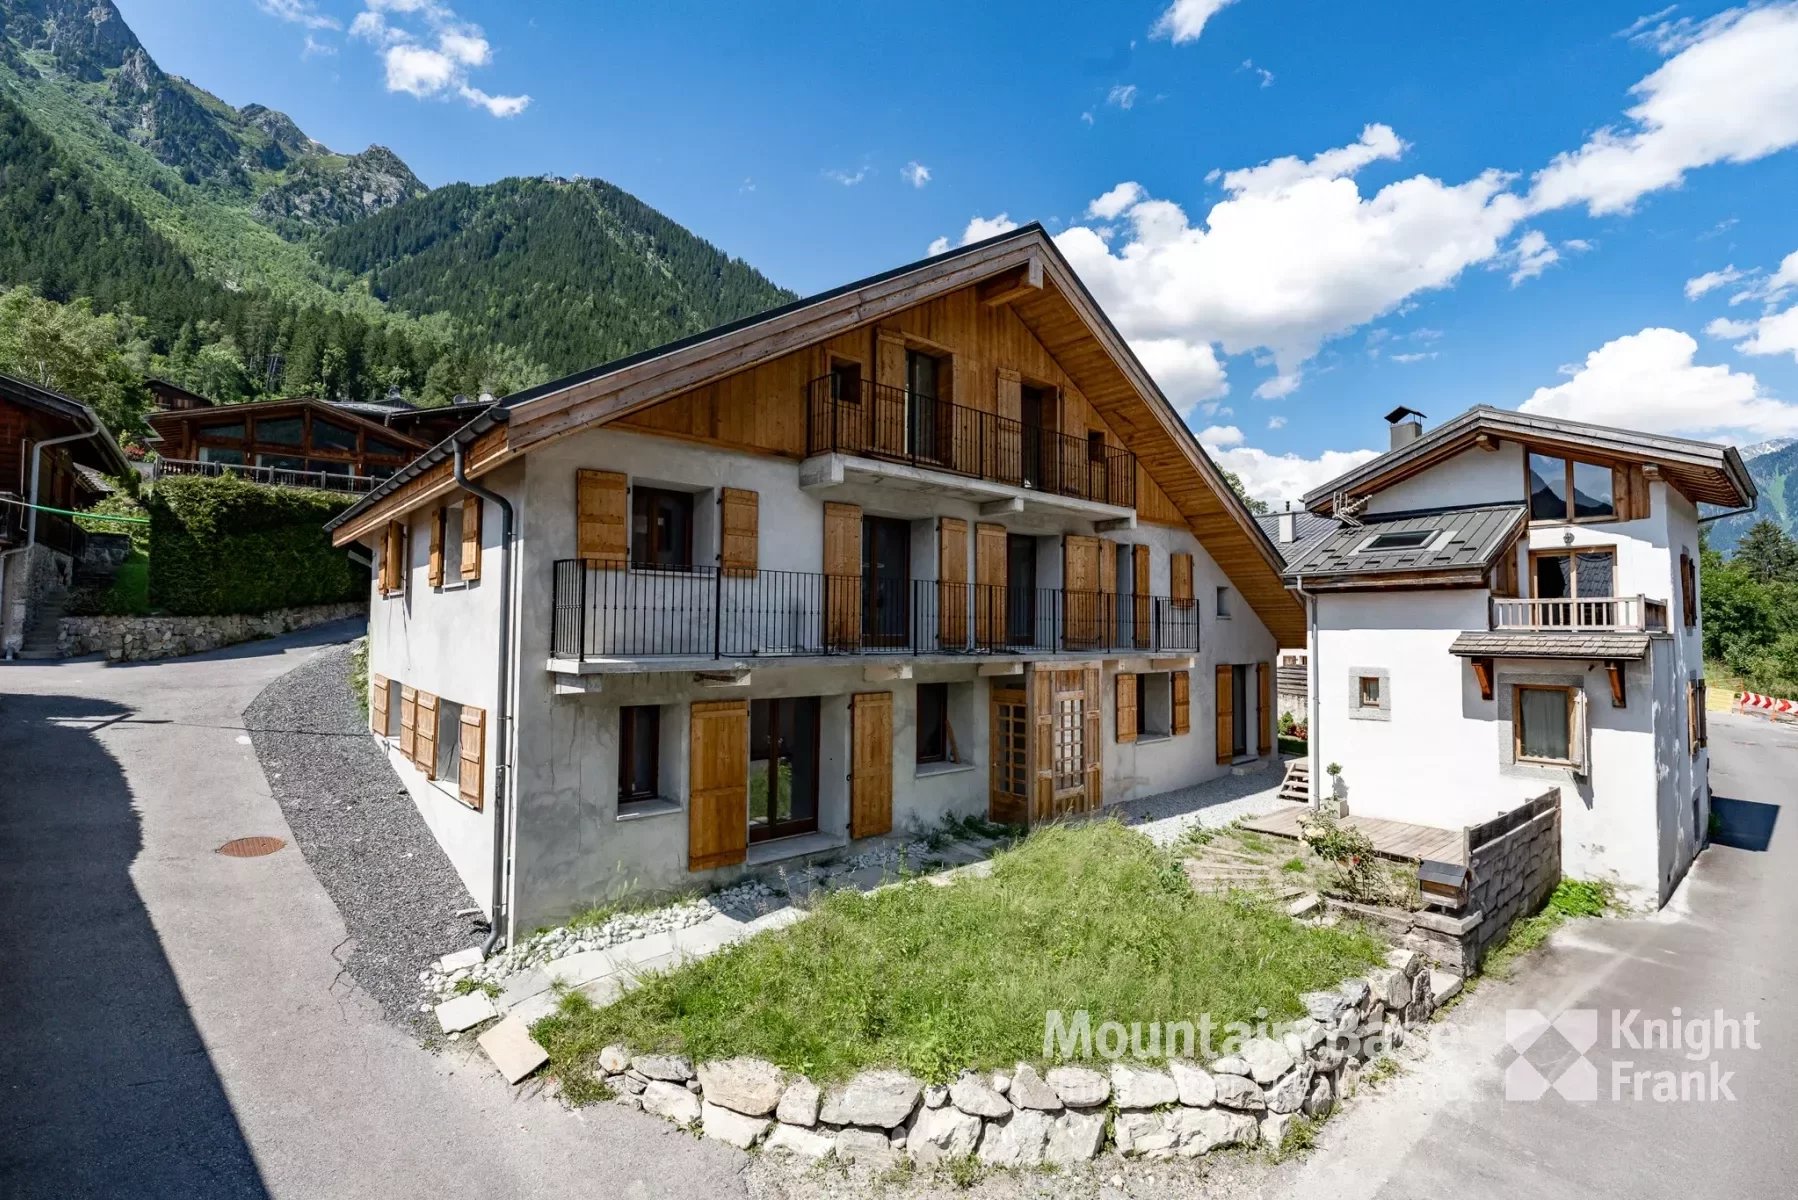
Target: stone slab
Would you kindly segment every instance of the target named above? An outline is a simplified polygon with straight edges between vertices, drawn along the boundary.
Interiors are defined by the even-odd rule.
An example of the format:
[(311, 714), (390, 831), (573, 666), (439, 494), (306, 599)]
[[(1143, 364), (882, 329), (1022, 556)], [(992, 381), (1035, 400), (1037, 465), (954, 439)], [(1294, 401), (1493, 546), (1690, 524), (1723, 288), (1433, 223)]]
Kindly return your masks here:
[(457, 997), (438, 1005), (434, 1012), (441, 1028), (446, 1033), (457, 1033), (476, 1026), (498, 1014), (490, 998), (485, 992), (477, 990)]
[(483, 960), (480, 946), (474, 946), (442, 956), (437, 963), (438, 969), (447, 975), (459, 969), (474, 967)]
[(548, 1062), (547, 1052), (533, 1040), (525, 1023), (514, 1016), (509, 1015), (479, 1036), (478, 1044), (509, 1083), (516, 1084)]

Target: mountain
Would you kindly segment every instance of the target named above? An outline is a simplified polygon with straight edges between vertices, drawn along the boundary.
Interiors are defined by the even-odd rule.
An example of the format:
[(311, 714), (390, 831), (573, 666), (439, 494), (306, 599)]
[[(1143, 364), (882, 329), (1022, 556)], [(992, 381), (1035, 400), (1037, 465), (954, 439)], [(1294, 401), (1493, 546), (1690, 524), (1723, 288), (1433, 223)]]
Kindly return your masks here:
[(429, 190), (397, 155), (381, 145), (343, 155), (309, 138), (289, 116), (256, 103), (235, 107), (156, 65), (109, 0), (0, 0), (0, 292), (19, 284), (60, 305), (89, 300), (99, 312), (128, 312), (142, 331), (151, 371), (225, 400), (304, 392), (370, 399), (396, 387), (415, 400), (437, 404), (457, 392), (509, 391), (784, 303), (793, 295), (628, 194), (599, 180), (519, 179)]
[(1787, 533), (1798, 537), (1798, 439), (1774, 439), (1777, 449), (1749, 456), (1747, 451), (1756, 447), (1744, 448), (1745, 466), (1760, 492), (1755, 512), (1721, 519), (1708, 525), (1707, 544), (1726, 554), (1731, 553), (1743, 535), (1760, 519), (1773, 519)]
[(1798, 444), (1798, 437), (1780, 437), (1744, 446), (1738, 447), (1739, 454), (1745, 461), (1773, 453)]

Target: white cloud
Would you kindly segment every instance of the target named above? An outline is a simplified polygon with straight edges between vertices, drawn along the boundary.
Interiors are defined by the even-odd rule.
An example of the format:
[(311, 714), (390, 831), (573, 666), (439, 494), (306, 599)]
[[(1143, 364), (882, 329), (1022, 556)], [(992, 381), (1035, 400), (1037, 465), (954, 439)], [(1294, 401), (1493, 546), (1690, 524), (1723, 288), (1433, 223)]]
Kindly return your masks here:
[(1080, 115), (1081, 121), (1089, 127), (1093, 125), (1095, 120), (1091, 111), (1083, 111)]
[(1432, 360), (1438, 357), (1438, 352), (1429, 351), (1427, 352), (1417, 352), (1397, 353), (1389, 356), (1390, 361), (1403, 365), (1409, 365), (1424, 361)]
[(1784, 299), (1786, 295), (1798, 286), (1798, 250), (1785, 257), (1777, 268), (1771, 273), (1764, 273), (1758, 269), (1738, 273), (1736, 279), (1753, 281), (1731, 297), (1728, 303), (1732, 306), (1756, 301), (1775, 304)]
[(1710, 271), (1687, 280), (1684, 286), (1684, 294), (1688, 300), (1695, 300), (1716, 289), (1730, 285), (1743, 279), (1746, 273), (1737, 269), (1732, 264), (1720, 270)]
[(914, 160), (907, 163), (901, 170), (901, 175), (905, 181), (915, 188), (924, 188), (932, 178), (932, 173), (928, 167)]
[(1173, 0), (1172, 4), (1162, 13), (1150, 31), (1152, 37), (1166, 37), (1177, 45), (1198, 40), (1209, 20), (1234, 0)]
[(1309, 459), (1295, 454), (1274, 455), (1254, 447), (1236, 446), (1229, 448), (1207, 448), (1215, 464), (1240, 478), (1248, 495), (1276, 506), (1290, 500), (1295, 502), (1312, 489), (1376, 457), (1375, 450), (1327, 451), (1318, 457)]
[(1143, 338), (1131, 340), (1131, 348), (1151, 376), (1176, 405), (1193, 405), (1205, 401), (1213, 401), (1228, 393), (1225, 369), (1210, 344), (1190, 342), (1179, 338)]
[(1267, 425), (1268, 430), (1278, 430), (1284, 428), (1287, 423), (1287, 417), (1279, 415), (1274, 415), (1269, 418)]
[(1549, 242), (1545, 235), (1537, 230), (1529, 230), (1522, 235), (1505, 257), (1506, 262), (1513, 267), (1509, 282), (1514, 287), (1541, 274), (1560, 259), (1560, 254)]
[(1121, 84), (1112, 86), (1106, 97), (1106, 103), (1115, 107), (1125, 110), (1132, 108), (1135, 102), (1138, 92), (1137, 86), (1133, 84)]
[(1239, 446), (1244, 442), (1245, 438), (1240, 428), (1233, 426), (1221, 426), (1213, 425), (1201, 430), (1197, 436), (1199, 441), (1209, 450), (1219, 450)]
[(1593, 215), (1629, 211), (1644, 194), (1681, 183), (1687, 171), (1722, 162), (1747, 163), (1798, 143), (1798, 38), (1798, 3), (1789, 2), (1734, 9), (1703, 22), (1659, 27), (1654, 46), (1672, 57), (1630, 89), (1637, 102), (1625, 112), (1629, 124), (1602, 128), (1578, 150), (1560, 155), (1534, 177), (1530, 204), (1539, 211), (1583, 203)]
[(853, 187), (864, 181), (869, 172), (869, 168), (865, 165), (852, 172), (834, 169), (828, 169), (823, 172), (825, 177), (845, 187)]
[(258, 7), (265, 13), (312, 30), (336, 30), (341, 28), (341, 23), (335, 18), (318, 11), (313, 0), (257, 0)]
[(1566, 382), (1538, 388), (1521, 407), (1522, 412), (1586, 421), (1658, 433), (1697, 435), (1726, 433), (1771, 436), (1798, 433), (1798, 406), (1781, 402), (1767, 393), (1754, 375), (1725, 366), (1696, 364), (1697, 342), (1688, 333), (1653, 326), (1609, 342), (1588, 354), (1583, 363), (1561, 367)]
[(1275, 192), (1291, 188), (1308, 180), (1345, 178), (1378, 160), (1397, 160), (1408, 147), (1387, 125), (1371, 124), (1363, 128), (1359, 139), (1348, 146), (1324, 151), (1308, 160), (1290, 156), (1274, 159), (1255, 167), (1229, 171), (1221, 177), (1225, 190), (1233, 192)]
[(995, 217), (987, 218), (977, 216), (971, 219), (965, 228), (958, 243), (952, 243), (948, 237), (940, 237), (932, 241), (927, 249), (927, 253), (932, 256), (946, 252), (953, 245), (967, 245), (1019, 228), (1019, 223), (1011, 219), (1007, 213), (1002, 212)]
[(1617, 32), (1616, 36), (1629, 40), (1637, 40), (1645, 36), (1658, 39), (1666, 28), (1665, 21), (1678, 8), (1676, 3), (1663, 8), (1655, 12), (1638, 17), (1628, 26)]
[(1276, 77), (1270, 70), (1256, 66), (1252, 59), (1245, 59), (1240, 69), (1254, 74), (1259, 78), (1259, 86), (1264, 89), (1272, 86)]
[[(1707, 332), (1737, 340), (1736, 348), (1739, 352), (1752, 355), (1791, 355), (1798, 362), (1798, 305), (1750, 322), (1713, 322)], [(1719, 327), (1729, 327), (1726, 332)]]
[(1139, 183), (1127, 181), (1119, 184), (1090, 203), (1086, 211), (1086, 216), (1105, 220), (1113, 220), (1147, 195)]
[[(365, 7), (350, 24), (350, 36), (370, 42), (382, 57), (386, 89), (424, 99), (443, 99), (454, 95), (500, 119), (522, 113), (532, 101), (528, 95), (492, 95), (470, 82), (469, 71), (492, 64), (493, 49), (480, 26), (460, 19), (451, 8), (437, 0), (364, 0)], [(297, 3), (301, 0), (280, 0), (284, 3)]]
[(337, 47), (328, 43), (319, 41), (315, 35), (310, 32), (306, 34), (302, 47), (301, 54), (303, 59), (336, 55), (338, 51)]

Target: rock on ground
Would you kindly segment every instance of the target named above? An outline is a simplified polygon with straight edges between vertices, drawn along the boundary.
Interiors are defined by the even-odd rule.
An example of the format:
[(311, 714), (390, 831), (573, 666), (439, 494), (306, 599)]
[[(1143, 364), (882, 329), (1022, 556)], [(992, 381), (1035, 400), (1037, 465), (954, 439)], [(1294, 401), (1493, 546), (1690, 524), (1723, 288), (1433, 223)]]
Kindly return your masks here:
[(697, 1077), (708, 1102), (750, 1117), (765, 1117), (775, 1110), (783, 1094), (785, 1082), (783, 1073), (771, 1063), (755, 1058), (740, 1057), (731, 1059), (698, 1064)]
[(746, 1151), (768, 1130), (772, 1122), (764, 1117), (751, 1117), (712, 1103), (708, 1100), (701, 1103), (702, 1130), (705, 1136), (722, 1141)]
[(903, 1072), (887, 1070), (863, 1072), (840, 1088), (832, 1089), (825, 1098), (819, 1117), (828, 1124), (892, 1128), (902, 1123), (919, 1104), (923, 1084)]
[(656, 1080), (647, 1084), (641, 1096), (644, 1111), (666, 1118), (684, 1126), (692, 1124), (701, 1118), (702, 1112), (700, 1099), (681, 1085), (661, 1080)]

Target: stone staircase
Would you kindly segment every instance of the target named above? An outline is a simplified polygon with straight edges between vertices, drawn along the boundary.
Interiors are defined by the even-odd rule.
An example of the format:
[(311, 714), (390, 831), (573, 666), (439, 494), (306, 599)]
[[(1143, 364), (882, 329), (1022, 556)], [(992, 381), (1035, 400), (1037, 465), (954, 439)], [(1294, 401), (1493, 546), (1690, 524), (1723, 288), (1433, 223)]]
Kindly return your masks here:
[(59, 589), (47, 594), (34, 606), (32, 618), (25, 628), (24, 636), (17, 657), (23, 660), (47, 660), (61, 657), (59, 642), (60, 621), (66, 615), (69, 598), (67, 590)]
[(1309, 761), (1307, 757), (1300, 757), (1289, 762), (1278, 795), (1280, 799), (1308, 804), (1311, 800), (1311, 786)]

